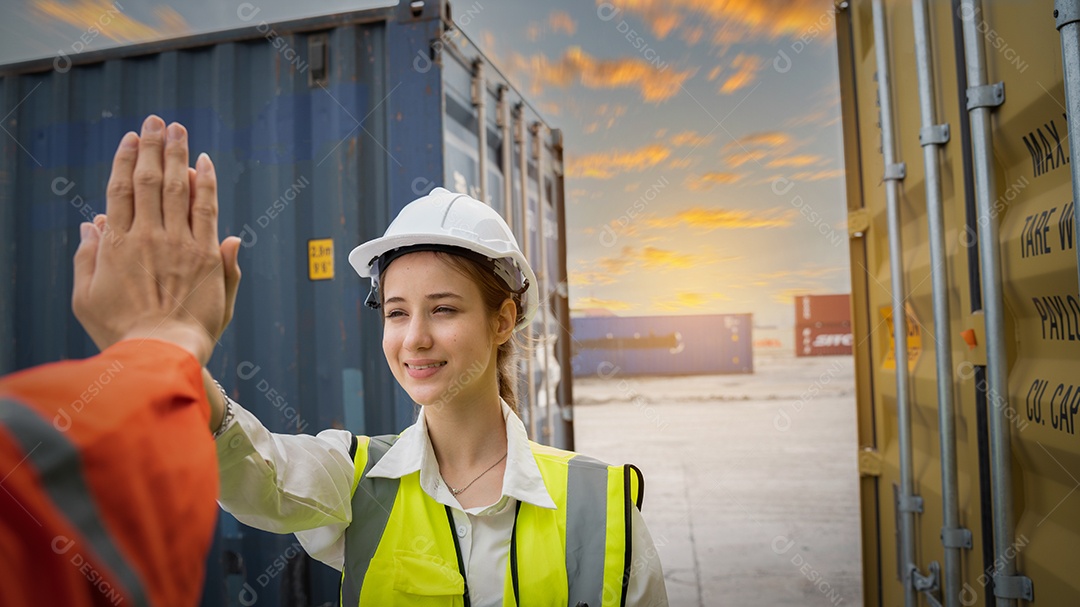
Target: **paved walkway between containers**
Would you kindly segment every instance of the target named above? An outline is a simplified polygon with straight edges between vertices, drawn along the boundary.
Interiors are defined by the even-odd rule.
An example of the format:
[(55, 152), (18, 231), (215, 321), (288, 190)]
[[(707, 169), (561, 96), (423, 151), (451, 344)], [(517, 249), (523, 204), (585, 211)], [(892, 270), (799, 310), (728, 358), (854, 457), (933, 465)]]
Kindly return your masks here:
[(662, 559), (671, 606), (853, 606), (862, 605), (861, 568), (853, 366), (852, 357), (800, 358), (759, 352), (755, 356), (755, 375), (666, 378), (580, 378), (575, 381), (577, 451), (613, 463), (634, 462), (646, 475), (646, 491), (643, 512)]

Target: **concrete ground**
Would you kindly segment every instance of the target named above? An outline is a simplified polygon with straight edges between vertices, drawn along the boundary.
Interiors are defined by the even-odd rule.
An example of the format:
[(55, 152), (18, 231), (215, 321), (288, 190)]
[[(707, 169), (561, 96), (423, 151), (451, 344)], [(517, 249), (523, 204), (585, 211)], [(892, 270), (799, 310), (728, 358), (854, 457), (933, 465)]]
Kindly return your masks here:
[(612, 463), (634, 462), (645, 473), (646, 487), (643, 514), (661, 556), (671, 606), (854, 606), (862, 604), (857, 458), (853, 366), (852, 357), (795, 358), (791, 355), (755, 352), (755, 374), (666, 378), (575, 378), (575, 450)]

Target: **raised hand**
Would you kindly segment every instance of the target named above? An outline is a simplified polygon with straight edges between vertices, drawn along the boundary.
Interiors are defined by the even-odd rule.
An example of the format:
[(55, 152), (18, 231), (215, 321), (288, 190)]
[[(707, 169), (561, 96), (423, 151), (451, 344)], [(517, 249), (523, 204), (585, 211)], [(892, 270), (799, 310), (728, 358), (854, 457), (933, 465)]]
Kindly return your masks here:
[(217, 182), (213, 164), (206, 154), (200, 155), (193, 170), (189, 166), (187, 130), (177, 122), (167, 126), (157, 115), (146, 118), (140, 135), (126, 133), (116, 152), (107, 191), (107, 219), (81, 225), (82, 241), (74, 259), (75, 275), (72, 305), (74, 313), (100, 349), (126, 338), (153, 338), (171, 341), (191, 351), (205, 365), (216, 341), (231, 318), (240, 274), (236, 259), (240, 240), (233, 236), (219, 244), (217, 237)]

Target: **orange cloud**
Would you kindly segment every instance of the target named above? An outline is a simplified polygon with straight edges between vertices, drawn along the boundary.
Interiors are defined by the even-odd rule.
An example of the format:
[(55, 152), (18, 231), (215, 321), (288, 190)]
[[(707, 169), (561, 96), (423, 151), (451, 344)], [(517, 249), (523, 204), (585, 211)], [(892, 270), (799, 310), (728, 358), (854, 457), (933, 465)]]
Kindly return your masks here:
[(715, 185), (721, 184), (726, 185), (738, 182), (742, 176), (736, 173), (724, 172), (710, 172), (696, 176), (689, 176), (686, 180), (684, 184), (687, 189), (694, 191), (700, 191), (709, 189)]
[(631, 305), (627, 302), (621, 300), (603, 299), (590, 296), (575, 298), (572, 307), (576, 309), (599, 308), (613, 311), (630, 309)]
[(496, 36), (489, 30), (483, 30), (480, 34), (480, 39), (482, 50), (489, 56), (496, 56), (497, 54), (496, 48), (497, 42)]
[(590, 134), (596, 132), (602, 127), (606, 129), (612, 128), (616, 123), (627, 111), (627, 106), (619, 104), (614, 104), (602, 103), (595, 109), (594, 114), (601, 119), (587, 124), (583, 127), (585, 134)]
[(610, 275), (602, 272), (584, 271), (571, 271), (569, 274), (569, 281), (571, 286), (583, 286), (606, 285), (615, 283), (617, 280)]
[(828, 108), (818, 109), (808, 113), (788, 119), (784, 124), (789, 127), (798, 127), (811, 125), (821, 127), (830, 126), (836, 124), (840, 121), (839, 111), (836, 108), (830, 107)]
[(843, 177), (845, 173), (844, 169), (829, 169), (817, 171), (804, 171), (795, 173), (786, 177), (793, 181), (816, 181)]
[(678, 159), (672, 159), (667, 163), (667, 167), (671, 169), (682, 169), (689, 168), (693, 163), (693, 158), (689, 157)]
[(789, 167), (792, 168), (799, 168), (818, 165), (828, 162), (828, 160), (816, 154), (803, 154), (786, 157), (777, 158), (769, 162), (767, 166), (773, 168)]
[(711, 142), (714, 136), (708, 135), (700, 135), (694, 131), (683, 131), (672, 136), (670, 141), (673, 146), (691, 146), (696, 147), (703, 144)]
[(564, 11), (556, 10), (549, 15), (548, 24), (553, 32), (558, 33), (563, 33), (567, 35), (572, 35), (576, 32), (577, 24), (568, 13)]
[[(708, 29), (715, 32), (714, 43), (723, 45), (746, 41), (752, 39), (807, 36), (811, 38), (831, 39), (834, 23), (832, 3), (819, 0), (619, 0), (618, 7), (626, 12), (635, 14), (652, 26), (652, 31), (661, 39), (679, 24), (708, 22)], [(608, 0), (595, 0), (599, 6)]]
[(567, 162), (566, 172), (568, 176), (607, 179), (619, 174), (634, 171), (639, 171), (656, 166), (668, 158), (671, 152), (669, 148), (659, 144), (651, 144), (632, 150), (615, 150), (584, 155), (579, 157), (569, 156)]
[(689, 28), (684, 28), (681, 33), (681, 37), (689, 46), (693, 46), (699, 43), (702, 38), (703, 38), (705, 31), (704, 27), (699, 26), (695, 27)]
[(699, 255), (686, 253), (650, 246), (639, 248), (624, 245), (617, 255), (597, 258), (581, 272), (591, 277), (593, 274), (605, 276), (608, 281), (599, 284), (609, 284), (616, 281), (615, 277), (627, 274), (635, 269), (681, 269), (697, 267), (712, 260)]
[(699, 207), (694, 207), (666, 217), (650, 219), (647, 223), (654, 227), (667, 228), (688, 227), (707, 232), (719, 229), (748, 229), (782, 227), (791, 226), (799, 211), (793, 209), (777, 209), (761, 211), (738, 209), (710, 209)]
[(725, 159), (728, 165), (734, 168), (737, 168), (749, 162), (759, 162), (767, 156), (766, 152), (762, 150), (751, 150), (746, 152), (736, 152), (738, 153), (728, 155)]
[(732, 60), (731, 65), (736, 72), (729, 76), (720, 86), (719, 91), (722, 94), (728, 94), (733, 93), (750, 85), (755, 81), (758, 73), (765, 65), (765, 60), (758, 56), (741, 53)]
[(110, 0), (76, 0), (70, 3), (57, 0), (39, 0), (32, 4), (32, 16), (49, 18), (50, 23), (61, 22), (83, 31), (95, 26), (100, 32), (100, 36), (114, 41), (125, 42), (144, 41), (176, 36), (190, 31), (190, 27), (180, 14), (170, 7), (166, 6), (157, 7), (154, 12), (158, 24), (143, 23), (124, 13)]
[(676, 311), (702, 308), (711, 303), (722, 301), (730, 301), (731, 298), (722, 293), (716, 292), (707, 293), (685, 292), (681, 292), (670, 298), (658, 298), (654, 300), (653, 304), (655, 308), (666, 311)]
[(678, 93), (684, 82), (694, 74), (695, 70), (680, 71), (667, 65), (662, 69), (640, 58), (629, 57), (607, 60), (595, 58), (577, 47), (571, 47), (557, 60), (549, 60), (545, 55), (537, 55), (527, 58), (517, 55), (512, 56), (512, 65), (515, 73), (522, 73), (531, 80), (530, 88), (533, 94), (541, 94), (547, 86), (567, 87), (575, 83), (594, 89), (603, 89), (637, 87), (644, 102), (659, 103), (668, 99)]
[(533, 21), (526, 26), (525, 35), (531, 41), (536, 41), (540, 39), (545, 32), (552, 32), (558, 34), (572, 35), (576, 32), (577, 24), (567, 12), (559, 10), (551, 12), (546, 21), (542, 23)]
[(791, 143), (792, 139), (788, 134), (778, 131), (761, 132), (751, 133), (725, 145), (724, 150), (726, 152), (737, 150), (743, 150), (750, 147), (759, 146), (770, 148), (774, 148)]
[(610, 275), (619, 275), (626, 274), (629, 270), (630, 266), (634, 263), (634, 250), (630, 247), (624, 247), (619, 257), (603, 257), (596, 260), (597, 265), (605, 272)]
[(698, 262), (698, 257), (694, 255), (686, 254), (654, 247), (646, 246), (641, 250), (639, 258), (646, 269), (655, 269), (664, 267), (671, 268), (688, 268), (696, 266)]

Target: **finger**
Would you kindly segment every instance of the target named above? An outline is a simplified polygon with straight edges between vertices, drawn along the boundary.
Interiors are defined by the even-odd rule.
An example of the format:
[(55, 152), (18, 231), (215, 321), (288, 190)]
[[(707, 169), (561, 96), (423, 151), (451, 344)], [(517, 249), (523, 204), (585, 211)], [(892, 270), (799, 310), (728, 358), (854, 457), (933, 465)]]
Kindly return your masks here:
[[(194, 204), (196, 191), (197, 175), (196, 169), (192, 167), (188, 167), (187, 172), (189, 183), (189, 199), (188, 208), (190, 214), (190, 207)], [(189, 217), (189, 224), (190, 222), (190, 215)]]
[(163, 176), (164, 120), (152, 114), (143, 123), (138, 156), (133, 175), (134, 191), (134, 219), (131, 226), (143, 225), (153, 228), (162, 226), (162, 190)]
[(241, 278), (241, 272), (238, 262), (238, 254), (241, 242), (240, 238), (231, 235), (223, 241), (220, 247), (224, 269), (226, 301), (224, 322), (222, 326), (222, 332), (232, 319), (236, 299)]
[(133, 174), (137, 159), (140, 143), (138, 135), (133, 132), (128, 132), (121, 140), (114, 157), (111, 174), (108, 182), (106, 196), (107, 196), (106, 213), (113, 218), (113, 228), (125, 232), (130, 229), (132, 223), (134, 211), (134, 197)]
[(164, 171), (162, 193), (163, 222), (166, 230), (187, 236), (191, 234), (189, 222), (190, 192), (190, 183), (188, 173), (188, 140), (186, 128), (175, 122), (167, 127), (164, 155)]
[(93, 223), (85, 222), (80, 225), (81, 242), (74, 255), (73, 266), (74, 270), (72, 300), (72, 308), (77, 318), (83, 310), (84, 302), (88, 302), (89, 292), (96, 266), (96, 260), (100, 237), (97, 227)]
[(99, 240), (115, 246), (119, 239), (118, 232), (114, 232), (112, 225), (108, 222), (108, 218), (106, 214), (99, 214), (94, 216), (93, 223), (98, 232)]
[(206, 153), (201, 153), (196, 162), (196, 183), (194, 200), (191, 205), (191, 226), (196, 242), (202, 246), (217, 246), (218, 242), (217, 220), (218, 216), (217, 184), (216, 175), (212, 161)]

